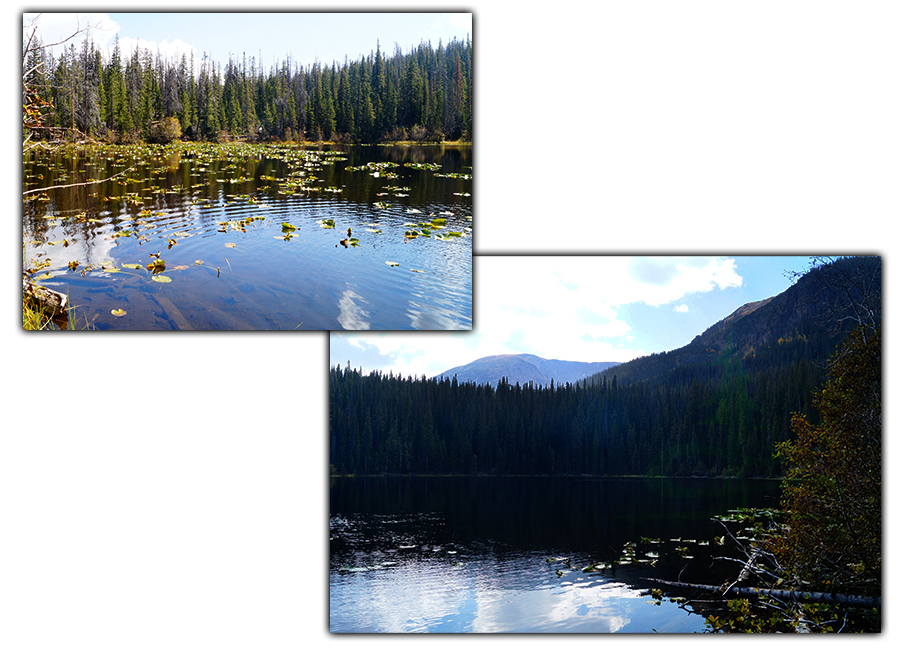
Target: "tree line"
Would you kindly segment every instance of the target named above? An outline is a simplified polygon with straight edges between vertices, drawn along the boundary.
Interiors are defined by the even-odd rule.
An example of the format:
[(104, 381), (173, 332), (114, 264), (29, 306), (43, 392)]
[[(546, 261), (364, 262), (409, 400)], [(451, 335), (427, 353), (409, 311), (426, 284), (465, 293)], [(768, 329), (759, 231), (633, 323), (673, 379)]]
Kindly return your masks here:
[(788, 449), (778, 445), (797, 439), (796, 414), (806, 415), (807, 429), (816, 428), (821, 418), (816, 396), (848, 335), (848, 326), (866, 333), (878, 331), (881, 319), (881, 262), (878, 256), (812, 258), (810, 270), (795, 275), (797, 282), (785, 292), (737, 320), (718, 322), (690, 344), (675, 351), (648, 356), (604, 371), (573, 384), (543, 386), (510, 384), (505, 377), (495, 386), (447, 379), (405, 378), (377, 372), (366, 375), (347, 366), (331, 368), (330, 437), (331, 462), (339, 473), (560, 474), (779, 477)]
[(106, 59), (88, 36), (78, 48), (71, 42), (56, 56), (36, 38), (26, 39), (23, 55), (23, 101), (27, 136), (46, 139), (71, 134), (122, 142), (138, 140), (167, 142), (178, 137), (214, 141), (233, 138), (355, 142), (472, 140), (472, 45), (470, 39), (434, 46), (424, 41), (405, 55), (396, 44), (392, 55), (384, 55), (379, 41), (375, 52), (358, 60), (324, 65), (318, 62), (303, 66), (289, 58), (267, 70), (252, 57), (231, 58), (223, 65), (204, 55), (199, 62), (184, 54), (176, 62), (144, 47), (123, 53), (116, 37), (110, 56)]
[(775, 443), (791, 439), (791, 414), (802, 411), (815, 423), (814, 393), (824, 380), (823, 351), (814, 338), (804, 336), (781, 341), (744, 359), (723, 354), (718, 361), (666, 379), (666, 383), (628, 382), (620, 384), (615, 376), (590, 385), (572, 384), (543, 386), (510, 384), (504, 377), (495, 388), (485, 384), (368, 373), (337, 365), (330, 369), (330, 460), (338, 473), (561, 474), (777, 477), (781, 473), (780, 460), (773, 455)]

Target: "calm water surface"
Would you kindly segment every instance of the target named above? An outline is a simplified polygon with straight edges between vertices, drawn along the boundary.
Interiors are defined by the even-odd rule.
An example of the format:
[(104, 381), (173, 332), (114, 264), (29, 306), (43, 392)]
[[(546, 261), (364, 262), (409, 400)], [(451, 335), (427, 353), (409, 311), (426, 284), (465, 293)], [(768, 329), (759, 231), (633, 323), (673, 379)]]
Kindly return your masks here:
[[(24, 159), (23, 178), (25, 190), (104, 178), (128, 170), (109, 182), (26, 194), (23, 206), (24, 262), (41, 284), (68, 294), (81, 328), (153, 330), (195, 329), (240, 330), (468, 330), (472, 324), (472, 160), (470, 147), (337, 146), (330, 148), (235, 144), (223, 145), (126, 146), (79, 149), (50, 154), (35, 149)], [(159, 254), (166, 267), (148, 270)]]
[[(779, 492), (777, 481), (666, 480), (613, 480), (589, 478), (332, 478), (330, 496), (330, 620), (331, 632), (703, 632), (705, 620), (672, 602), (651, 600), (651, 583), (640, 578), (655, 576), (701, 583), (727, 577), (734, 568), (711, 565), (709, 555), (689, 559), (673, 554), (681, 539), (709, 540), (725, 531), (710, 519), (733, 508), (777, 506)], [(621, 565), (614, 571), (584, 572), (590, 564), (618, 559), (626, 545), (643, 537), (659, 538), (660, 564)], [(646, 545), (643, 554), (656, 555)]]

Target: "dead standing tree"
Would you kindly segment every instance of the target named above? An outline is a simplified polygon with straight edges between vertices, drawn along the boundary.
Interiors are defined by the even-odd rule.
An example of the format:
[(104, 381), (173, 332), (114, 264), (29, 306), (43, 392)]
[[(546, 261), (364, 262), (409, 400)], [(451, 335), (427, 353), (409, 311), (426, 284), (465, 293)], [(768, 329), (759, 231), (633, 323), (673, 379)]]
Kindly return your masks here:
[[(58, 41), (44, 44), (38, 34), (41, 14), (25, 19), (23, 23), (23, 88), (22, 92), (23, 102), (23, 151), (37, 146), (46, 147), (46, 143), (35, 139), (46, 136), (52, 138), (60, 133), (58, 129), (53, 129), (47, 125), (44, 116), (46, 111), (54, 109), (48, 98), (42, 96), (35, 82), (36, 78), (45, 74), (45, 54), (47, 49), (65, 44), (81, 35), (88, 35), (92, 30), (100, 29), (98, 25), (92, 25), (89, 21), (83, 28), (78, 22), (73, 33)], [(84, 136), (79, 130), (70, 127), (63, 130)]]

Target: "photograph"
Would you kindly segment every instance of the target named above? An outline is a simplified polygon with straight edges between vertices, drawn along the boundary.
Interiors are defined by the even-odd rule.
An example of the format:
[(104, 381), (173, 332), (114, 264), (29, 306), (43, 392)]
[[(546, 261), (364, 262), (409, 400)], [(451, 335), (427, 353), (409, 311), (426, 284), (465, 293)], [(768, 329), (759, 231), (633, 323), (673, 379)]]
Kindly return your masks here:
[(421, 13), (192, 13), (28, 14), (23, 14), (23, 324), (25, 329), (120, 330), (466, 330), (471, 328), (473, 127), (471, 14)]
[(520, 648), (731, 644), (788, 646), (808, 632), (817, 642), (891, 644), (892, 522), (891, 448), (882, 444), (882, 401), (891, 401), (891, 303), (881, 301), (894, 280), (892, 225), (900, 214), (900, 100), (897, 2), (642, 0), (635, 2), (423, 2), (168, 0), (133, 6), (104, 0), (85, 6), (50, 0), (13, 8), (8, 23), (22, 63), (3, 72), (17, 93), (7, 104), (15, 192), (8, 196), (15, 282), (7, 285), (5, 426), (1, 454), (0, 648), (24, 652), (237, 652), (507, 644)]
[(531, 633), (881, 632), (881, 257), (529, 257), (477, 255), (479, 279), (516, 277), (521, 283), (512, 289), (478, 281), (477, 326), (470, 334), (331, 333), (329, 437), (330, 632)]

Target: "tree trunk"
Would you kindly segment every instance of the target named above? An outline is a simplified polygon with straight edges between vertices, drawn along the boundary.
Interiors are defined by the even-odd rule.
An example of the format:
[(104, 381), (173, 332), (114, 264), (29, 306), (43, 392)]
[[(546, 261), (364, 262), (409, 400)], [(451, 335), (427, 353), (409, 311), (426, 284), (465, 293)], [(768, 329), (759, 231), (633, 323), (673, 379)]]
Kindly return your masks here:
[(882, 599), (873, 597), (848, 595), (822, 592), (810, 592), (770, 589), (754, 587), (730, 587), (726, 590), (721, 586), (694, 584), (646, 578), (650, 581), (680, 587), (701, 590), (724, 595), (729, 592), (739, 596), (747, 596), (756, 597), (766, 595), (783, 599), (788, 599), (800, 602), (821, 602), (860, 607), (880, 607)]

